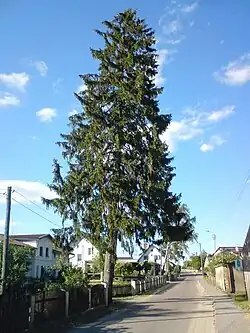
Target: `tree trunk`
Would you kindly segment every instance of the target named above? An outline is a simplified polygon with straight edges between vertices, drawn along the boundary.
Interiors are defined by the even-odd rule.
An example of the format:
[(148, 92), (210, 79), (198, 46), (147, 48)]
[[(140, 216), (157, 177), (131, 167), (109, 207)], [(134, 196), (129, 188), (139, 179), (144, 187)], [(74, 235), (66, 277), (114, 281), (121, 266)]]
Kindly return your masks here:
[(112, 289), (114, 277), (114, 271), (116, 259), (116, 253), (117, 241), (115, 236), (110, 242), (107, 250), (105, 254), (104, 273), (104, 282), (105, 282), (108, 289), (108, 304), (111, 304), (112, 302)]

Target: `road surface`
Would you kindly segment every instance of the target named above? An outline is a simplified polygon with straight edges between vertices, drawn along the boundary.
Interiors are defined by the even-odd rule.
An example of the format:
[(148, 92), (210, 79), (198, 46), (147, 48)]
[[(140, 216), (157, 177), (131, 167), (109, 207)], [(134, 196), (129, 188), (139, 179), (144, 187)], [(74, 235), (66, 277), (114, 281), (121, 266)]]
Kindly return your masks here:
[(207, 296), (199, 281), (202, 277), (189, 275), (185, 277), (183, 281), (172, 283), (168, 289), (156, 295), (154, 295), (142, 300), (137, 300), (130, 303), (127, 310), (119, 312), (106, 318), (103, 322), (85, 326), (81, 328), (75, 328), (70, 333), (82, 333), (86, 332), (91, 333), (161, 333), (165, 332), (180, 333), (213, 333), (215, 332), (212, 302), (211, 298)]

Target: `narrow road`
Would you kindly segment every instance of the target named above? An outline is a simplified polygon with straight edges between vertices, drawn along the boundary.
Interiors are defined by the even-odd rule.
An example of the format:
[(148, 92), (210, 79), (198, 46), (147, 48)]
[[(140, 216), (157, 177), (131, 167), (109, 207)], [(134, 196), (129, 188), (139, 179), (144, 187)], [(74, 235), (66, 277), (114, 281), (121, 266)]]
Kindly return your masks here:
[(204, 295), (204, 291), (199, 282), (200, 277), (190, 276), (185, 277), (183, 281), (171, 284), (169, 289), (158, 294), (149, 297), (143, 300), (138, 300), (130, 304), (127, 310), (108, 317), (101, 323), (80, 328), (76, 328), (69, 333), (78, 333), (82, 332), (95, 333), (158, 333), (166, 332), (183, 333), (214, 333), (212, 302), (210, 298)]

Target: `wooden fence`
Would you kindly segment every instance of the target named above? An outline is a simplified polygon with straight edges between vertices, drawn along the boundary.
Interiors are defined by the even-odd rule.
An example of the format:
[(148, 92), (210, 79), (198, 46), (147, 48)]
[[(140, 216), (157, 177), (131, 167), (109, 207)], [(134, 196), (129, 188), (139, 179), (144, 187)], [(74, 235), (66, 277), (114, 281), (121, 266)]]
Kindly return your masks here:
[(246, 290), (248, 297), (249, 301), (250, 299), (250, 260), (249, 258), (245, 258), (243, 261), (244, 275), (245, 280)]
[(44, 291), (40, 293), (37, 293), (34, 297), (34, 322), (42, 322), (45, 320), (55, 320), (65, 316), (66, 301), (65, 292), (60, 290), (50, 290), (48, 291)]
[[(107, 289), (102, 284), (98, 284), (91, 287), (68, 291), (58, 290), (51, 290), (38, 293), (35, 295), (28, 296), (24, 292), (12, 293), (10, 296), (6, 294), (0, 297), (0, 333), (21, 333), (28, 329), (32, 325), (38, 325), (42, 322), (53, 320), (61, 319), (75, 313), (85, 311), (91, 308), (97, 307), (106, 304)], [(113, 286), (113, 296), (127, 296), (142, 293), (147, 290), (153, 289), (161, 286), (167, 283), (167, 279), (164, 275), (160, 277), (156, 277), (142, 281), (136, 280), (131, 280), (131, 285), (119, 286)]]
[(81, 289), (75, 289), (69, 292), (69, 315), (79, 312), (87, 310), (89, 307), (89, 290), (88, 288), (85, 288)]
[(20, 333), (29, 328), (29, 319), (30, 301), (30, 297), (23, 292), (19, 291), (12, 292), (6, 293), (0, 297), (0, 333)]

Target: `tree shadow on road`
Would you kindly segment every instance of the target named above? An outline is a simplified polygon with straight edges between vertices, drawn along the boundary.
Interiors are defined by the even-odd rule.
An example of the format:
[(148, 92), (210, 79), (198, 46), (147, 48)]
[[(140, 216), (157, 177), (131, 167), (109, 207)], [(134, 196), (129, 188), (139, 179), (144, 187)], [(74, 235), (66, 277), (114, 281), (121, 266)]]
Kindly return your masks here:
[[(144, 303), (139, 303), (130, 304), (129, 308), (125, 311), (119, 312), (108, 317), (104, 318), (102, 322), (73, 329), (70, 333), (80, 333), (86, 331), (90, 333), (134, 333), (135, 328), (138, 323), (166, 322), (179, 321), (184, 321), (213, 318), (213, 310), (187, 310), (183, 309), (183, 311), (174, 310), (170, 308), (163, 308), (154, 306), (150, 303)], [(230, 315), (231, 313), (230, 309), (226, 308), (224, 310), (230, 310), (223, 313), (223, 315)]]

